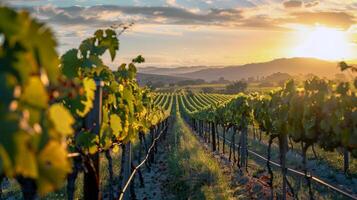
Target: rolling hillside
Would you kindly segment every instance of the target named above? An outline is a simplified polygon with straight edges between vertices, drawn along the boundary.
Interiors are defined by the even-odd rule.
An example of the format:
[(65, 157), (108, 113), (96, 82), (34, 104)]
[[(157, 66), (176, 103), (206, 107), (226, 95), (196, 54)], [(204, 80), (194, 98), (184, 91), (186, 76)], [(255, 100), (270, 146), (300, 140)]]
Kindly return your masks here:
[(165, 84), (176, 83), (180, 81), (190, 80), (190, 78), (179, 77), (173, 76), (164, 75), (150, 74), (142, 73), (138, 73), (137, 76), (138, 83), (142, 86), (145, 85), (149, 82), (153, 83), (157, 83), (159, 82)]
[(272, 61), (261, 63), (255, 63), (238, 66), (233, 66), (221, 68), (215, 68), (205, 69), (193, 72), (179, 74), (179, 76), (196, 79), (203, 79), (207, 81), (216, 80), (223, 76), (226, 80), (239, 80), (243, 78), (254, 77), (264, 77), (272, 74), (277, 72), (286, 73), (291, 75), (306, 74), (314, 74), (322, 77), (333, 78), (336, 73), (340, 73), (336, 63), (312, 58), (285, 58), (281, 59), (277, 59)]
[(189, 73), (201, 70), (208, 69), (208, 67), (206, 66), (194, 66), (190, 67), (176, 67), (172, 68), (150, 67), (139, 67), (138, 69), (139, 73), (149, 74), (166, 75), (176, 75), (180, 74)]

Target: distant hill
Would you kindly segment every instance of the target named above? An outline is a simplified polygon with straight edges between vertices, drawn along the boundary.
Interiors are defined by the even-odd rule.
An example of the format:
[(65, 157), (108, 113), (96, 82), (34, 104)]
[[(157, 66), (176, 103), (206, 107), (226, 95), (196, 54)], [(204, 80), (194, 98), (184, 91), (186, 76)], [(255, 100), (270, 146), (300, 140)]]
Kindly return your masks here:
[(281, 59), (277, 59), (272, 61), (260, 63), (255, 63), (237, 66), (233, 66), (221, 68), (213, 68), (205, 69), (193, 72), (178, 74), (181, 76), (186, 78), (199, 79), (203, 79), (207, 81), (217, 80), (221, 77), (227, 80), (235, 80), (246, 79), (250, 77), (259, 78), (265, 77), (277, 72), (286, 73), (290, 75), (309, 74), (313, 74), (321, 77), (334, 78), (335, 74), (340, 73), (339, 69), (336, 62), (325, 61), (313, 58), (285, 58)]
[(138, 70), (139, 73), (149, 74), (166, 75), (175, 75), (180, 74), (189, 73), (197, 71), (202, 70), (209, 68), (210, 67), (202, 66), (193, 66), (191, 67), (183, 67), (169, 68), (151, 67), (139, 67)]
[(190, 78), (178, 77), (165, 75), (149, 74), (141, 73), (137, 73), (137, 80), (139, 84), (140, 85), (142, 86), (147, 84), (148, 82), (155, 83), (162, 83), (163, 85), (167, 84), (181, 82), (179, 81), (191, 80)]

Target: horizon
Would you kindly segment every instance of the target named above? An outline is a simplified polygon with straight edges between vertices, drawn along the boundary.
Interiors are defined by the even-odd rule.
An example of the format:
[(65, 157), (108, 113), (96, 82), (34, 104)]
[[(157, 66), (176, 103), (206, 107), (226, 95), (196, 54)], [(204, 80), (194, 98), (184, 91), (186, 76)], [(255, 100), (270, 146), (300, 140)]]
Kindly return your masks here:
[(254, 64), (268, 63), (271, 62), (278, 60), (291, 59), (314, 59), (316, 60), (329, 62), (338, 64), (340, 62), (346, 62), (350, 64), (355, 65), (357, 64), (357, 59), (349, 60), (331, 60), (323, 59), (312, 57), (283, 57), (279, 58), (275, 58), (271, 60), (262, 61), (258, 62), (250, 62), (238, 64), (226, 65), (193, 65), (187, 66), (183, 65), (179, 66), (151, 66), (153, 65), (138, 66), (138, 68), (174, 68), (186, 68), (195, 67), (214, 68), (220, 68), (233, 67), (237, 67)]
[[(58, 50), (61, 55), (69, 49), (77, 47), (80, 41), (93, 34), (97, 28), (106, 28), (119, 23), (136, 23), (129, 30), (120, 36), (120, 44), (119, 57), (109, 66), (116, 66), (124, 62), (128, 62), (137, 55), (142, 55), (147, 61), (139, 67), (147, 67), (151, 66), (160, 67), (203, 66), (212, 66), (221, 67), (242, 65), (252, 63), (268, 62), (279, 58), (309, 57), (336, 62), (343, 61), (357, 62), (357, 14), (351, 12), (357, 8), (357, 4), (350, 1), (342, 3), (334, 0), (318, 1), (312, 0), (258, 1), (254, 0), (222, 1), (205, 0), (192, 2), (187, 0), (162, 0), (158, 1), (142, 0), (135, 0), (122, 2), (97, 0), (92, 1), (84, 0), (66, 0), (62, 1), (44, 0), (33, 0), (29, 1), (19, 0), (4, 0), (3, 4), (20, 9), (27, 9), (36, 18), (47, 23), (52, 29), (58, 38)], [(105, 60), (110, 63), (107, 55)]]

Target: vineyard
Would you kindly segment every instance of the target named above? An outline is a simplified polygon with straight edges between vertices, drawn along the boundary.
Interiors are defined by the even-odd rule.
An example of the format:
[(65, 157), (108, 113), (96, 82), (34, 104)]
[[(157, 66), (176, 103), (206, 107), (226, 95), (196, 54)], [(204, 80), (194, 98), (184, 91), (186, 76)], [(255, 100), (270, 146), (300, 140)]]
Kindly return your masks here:
[[(234, 94), (221, 94), (198, 92), (182, 88), (169, 92), (152, 91), (146, 87), (140, 87), (136, 79), (137, 73), (136, 65), (144, 63), (145, 59), (140, 55), (112, 70), (111, 63), (104, 63), (104, 57), (114, 62), (119, 50), (119, 36), (125, 32), (127, 26), (120, 30), (114, 28), (97, 30), (92, 36), (82, 41), (78, 47), (69, 50), (60, 56), (56, 51), (57, 43), (52, 31), (44, 24), (32, 18), (29, 13), (0, 7), (0, 179), (0, 199), (29, 199), (133, 199), (152, 190), (147, 182), (148, 176), (168, 175), (163, 187), (177, 199), (205, 198), (212, 199), (357, 199), (357, 98), (356, 93), (357, 83), (342, 82), (338, 83), (315, 77), (299, 84), (290, 79), (283, 87), (267, 92), (254, 92)], [(341, 62), (341, 70), (354, 74), (357, 69)], [(237, 179), (234, 191), (227, 179)], [(202, 176), (197, 176), (202, 169), (206, 169)], [(223, 173), (223, 168), (228, 168), (230, 173)], [(161, 153), (169, 158), (163, 161)], [(209, 188), (198, 190), (203, 185)], [(180, 179), (181, 175), (190, 178)], [(202, 180), (205, 174), (209, 178)]]
[[(253, 93), (249, 95), (240, 94), (235, 97), (224, 97), (218, 98), (213, 96), (205, 98), (212, 102), (203, 102), (201, 94), (195, 95), (183, 93), (179, 97), (180, 105), (186, 120), (197, 134), (212, 146), (212, 152), (220, 151), (220, 143), (222, 153), (225, 154), (225, 148), (229, 147), (229, 161), (233, 161), (240, 170), (248, 172), (248, 154), (259, 162), (265, 162), (270, 176), (269, 186), (271, 190), (271, 196), (275, 196), (274, 189), (274, 177), (272, 166), (276, 167), (281, 169), (281, 188), (282, 198), (287, 198), (288, 192), (291, 198), (307, 198), (314, 199), (314, 192), (312, 188), (312, 182), (320, 186), (321, 185), (345, 197), (355, 199), (354, 193), (356, 187), (355, 183), (351, 182), (347, 192), (327, 183), (314, 175), (307, 167), (307, 152), (311, 146), (314, 158), (318, 160), (314, 146), (318, 145), (319, 152), (332, 151), (336, 149), (343, 149), (343, 166), (337, 166), (341, 171), (356, 173), (355, 169), (356, 163), (352, 162), (353, 169), (350, 169), (349, 153), (355, 158), (356, 145), (353, 140), (357, 137), (352, 133), (355, 128), (356, 97), (349, 89), (349, 85), (342, 83), (334, 88), (326, 81), (315, 78), (305, 82), (304, 88), (298, 88), (293, 81), (287, 82), (284, 88), (265, 94)], [(305, 177), (307, 185), (303, 190), (308, 190), (308, 196), (299, 196), (298, 192), (301, 190), (301, 177)], [(279, 153), (275, 162), (271, 160), (273, 146), (276, 146)], [(255, 146), (267, 146), (266, 151), (254, 152), (260, 148)], [(262, 134), (266, 135), (267, 141), (262, 141)], [(287, 154), (290, 149), (289, 156), (293, 154), (293, 159), (287, 158)], [(249, 144), (257, 149), (248, 149)], [(319, 174), (318, 169), (313, 169), (315, 174)], [(336, 166), (336, 163), (329, 163), (329, 165)], [(295, 161), (301, 159), (301, 164)], [(249, 142), (251, 135), (253, 140)]]

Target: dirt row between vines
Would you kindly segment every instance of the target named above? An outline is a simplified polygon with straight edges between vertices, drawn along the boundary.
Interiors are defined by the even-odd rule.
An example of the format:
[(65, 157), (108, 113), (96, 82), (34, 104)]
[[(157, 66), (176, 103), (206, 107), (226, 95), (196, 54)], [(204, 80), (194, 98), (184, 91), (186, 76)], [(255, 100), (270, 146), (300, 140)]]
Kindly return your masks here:
[[(172, 177), (172, 173), (170, 173), (168, 160), (172, 153), (177, 141), (179, 136), (173, 135), (175, 131), (173, 123), (177, 123), (177, 120), (171, 120), (170, 126), (166, 138), (160, 141), (157, 154), (155, 156), (155, 161), (149, 169), (145, 167), (141, 170), (143, 175), (144, 187), (141, 186), (138, 177), (135, 181), (135, 189), (136, 199), (141, 200), (148, 200), (153, 199), (157, 200), (166, 199), (185, 199), (181, 196), (178, 196), (177, 191), (170, 191), (172, 186), (179, 187), (184, 187), (178, 189), (185, 193), (185, 187), (180, 185), (181, 183), (177, 177)], [(239, 171), (238, 168), (229, 161), (226, 155), (220, 154), (212, 152), (210, 146), (204, 142), (202, 138), (200, 138), (194, 134), (184, 121), (179, 128), (182, 129), (188, 129), (194, 138), (198, 140), (200, 145), (204, 152), (204, 156), (212, 160), (218, 164), (223, 175), (228, 180), (229, 185), (226, 191), (229, 197), (225, 196), (223, 199), (269, 199), (270, 192), (268, 184), (268, 176), (262, 176), (258, 178), (253, 177), (251, 174), (244, 174)], [(195, 179), (201, 179), (200, 174), (194, 174), (191, 180), (186, 181), (195, 181)], [(202, 187), (198, 187), (197, 192), (202, 192)], [(193, 154), (197, 152), (187, 152)], [(191, 192), (188, 188), (186, 192)], [(188, 172), (192, 174), (196, 172)]]

